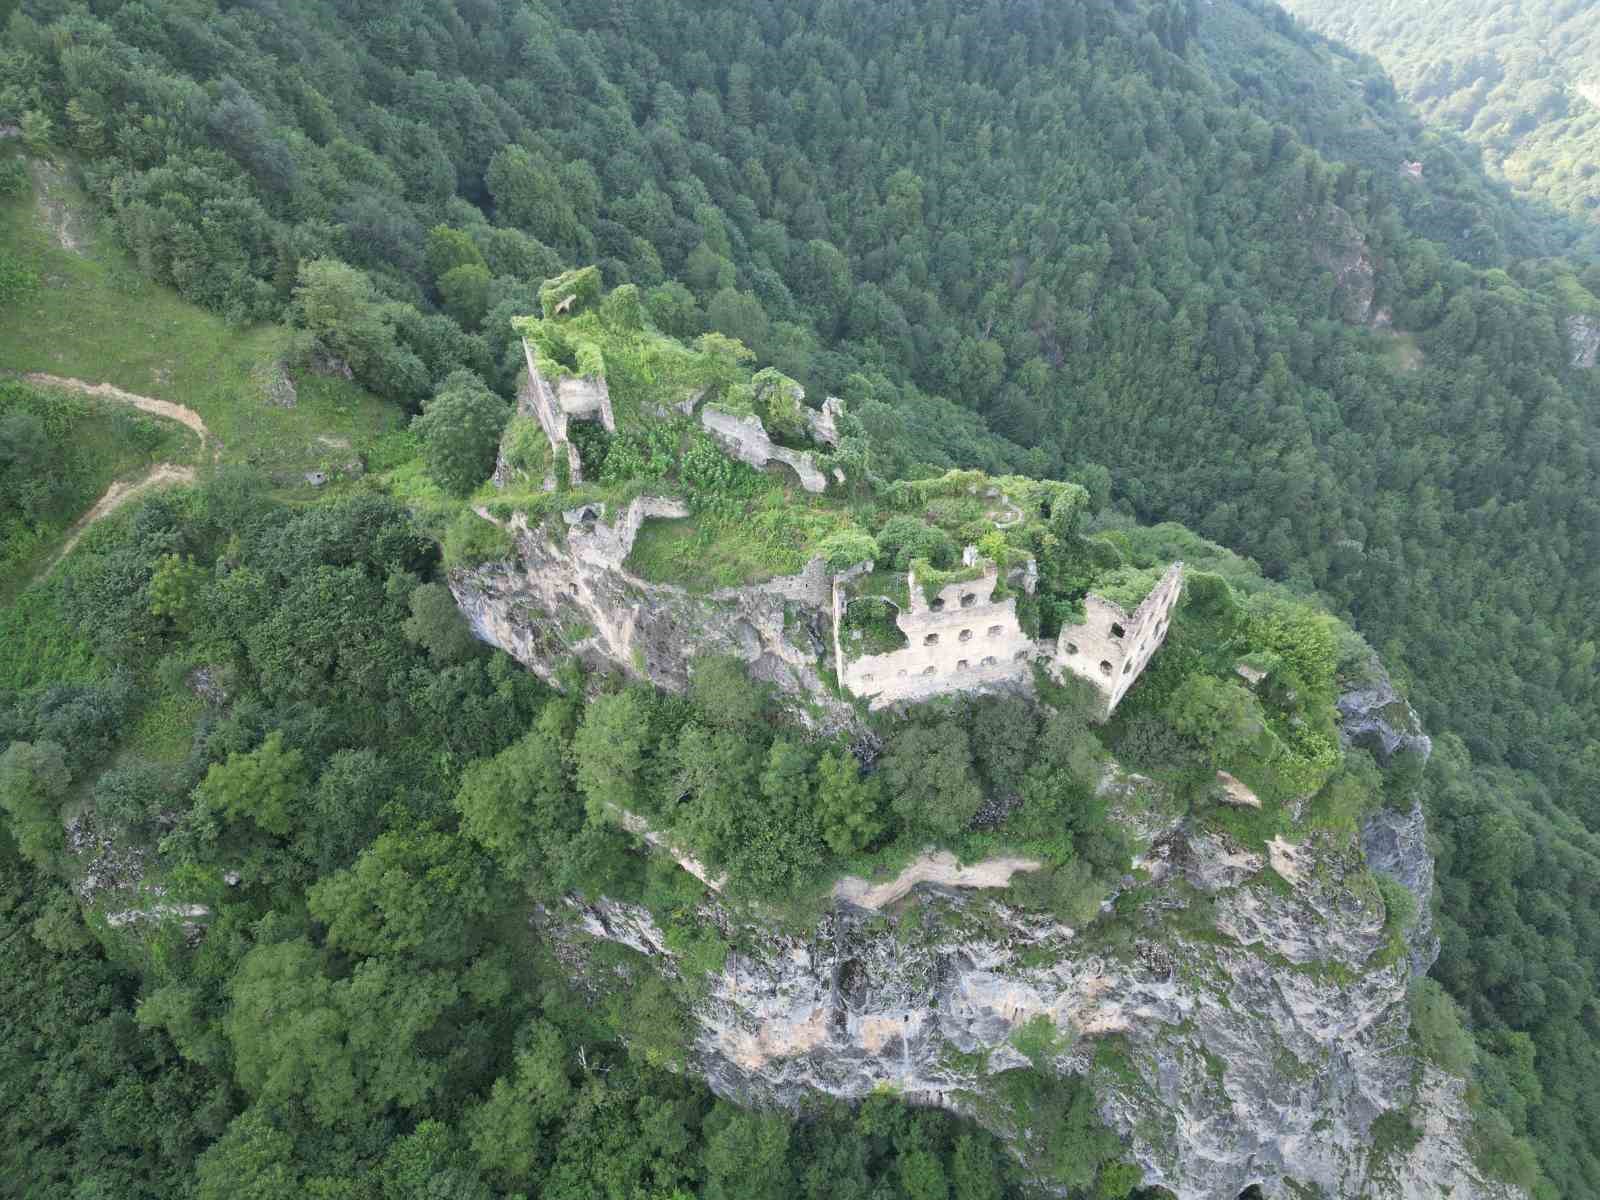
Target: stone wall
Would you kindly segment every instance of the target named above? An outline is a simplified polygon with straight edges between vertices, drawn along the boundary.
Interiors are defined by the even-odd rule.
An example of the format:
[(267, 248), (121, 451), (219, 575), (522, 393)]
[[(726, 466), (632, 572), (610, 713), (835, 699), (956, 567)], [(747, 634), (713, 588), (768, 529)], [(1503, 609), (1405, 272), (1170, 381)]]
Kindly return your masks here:
[[(856, 695), (870, 698), (871, 707), (986, 686), (1023, 683), (1031, 679), (1030, 662), (1037, 652), (1036, 643), (1023, 632), (1016, 616), (1014, 596), (996, 601), (993, 596), (998, 580), (993, 564), (988, 562), (986, 573), (978, 579), (949, 584), (928, 601), (913, 575), (909, 582), (909, 606), (895, 618), (909, 645), (900, 650), (846, 661), (840, 654), (840, 685)], [(844, 606), (841, 600), (835, 604), (835, 643), (842, 646), (840, 629)]]
[(569, 419), (582, 419), (599, 420), (608, 433), (616, 434), (617, 429), (609, 395), (608, 385), (603, 375), (591, 378), (569, 375), (560, 377), (556, 385), (556, 401), (562, 413)]
[(701, 413), (701, 423), (725, 449), (735, 457), (753, 467), (761, 468), (771, 461), (783, 462), (794, 470), (802, 486), (809, 492), (820, 493), (826, 489), (826, 478), (816, 465), (813, 454), (779, 446), (771, 441), (759, 417), (752, 415), (742, 417), (707, 406)]
[(553, 452), (567, 457), (572, 484), (583, 483), (581, 458), (567, 435), (570, 419), (599, 420), (607, 431), (614, 434), (616, 427), (607, 385), (603, 376), (591, 378), (564, 375), (557, 379), (554, 386), (538, 370), (532, 345), (525, 338), (522, 343), (527, 374), (519, 389), (518, 412), (535, 416), (549, 439)]
[(587, 564), (604, 569), (621, 570), (644, 521), (649, 518), (685, 518), (691, 514), (685, 502), (671, 497), (637, 497), (613, 525), (607, 526), (603, 520), (583, 521), (573, 524), (568, 534), (569, 547), (574, 556)]
[(1105, 700), (1105, 716), (1110, 715), (1165, 639), (1172, 610), (1176, 605), (1182, 589), (1182, 563), (1173, 563), (1153, 589), (1131, 614), (1115, 603), (1092, 593), (1084, 600), (1085, 622), (1063, 627), (1056, 641), (1055, 664), (1058, 670), (1068, 670), (1092, 683)]

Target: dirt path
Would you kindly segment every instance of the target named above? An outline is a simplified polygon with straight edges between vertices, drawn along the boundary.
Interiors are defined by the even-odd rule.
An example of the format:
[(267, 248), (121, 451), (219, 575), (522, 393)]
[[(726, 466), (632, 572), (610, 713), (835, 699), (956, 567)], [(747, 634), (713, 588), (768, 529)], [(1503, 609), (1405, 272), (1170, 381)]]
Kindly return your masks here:
[(127, 392), (108, 383), (92, 384), (73, 378), (66, 378), (38, 372), (26, 374), (25, 381), (31, 384), (68, 390), (94, 397), (127, 403), (147, 413), (180, 422), (198, 434), (204, 446), (210, 434), (198, 413), (184, 405)]
[(990, 859), (965, 867), (959, 865), (954, 855), (946, 851), (924, 853), (910, 864), (893, 880), (874, 886), (860, 877), (850, 876), (839, 880), (834, 889), (834, 897), (862, 908), (880, 909), (903, 897), (916, 885), (923, 882), (963, 888), (1006, 888), (1013, 873), (1038, 870), (1043, 864), (1036, 860), (1010, 857)]
[(84, 255), (88, 237), (79, 219), (62, 193), (67, 183), (60, 169), (51, 163), (35, 159), (30, 165), (35, 184), (40, 217), (61, 249), (80, 256)]
[(713, 890), (719, 892), (726, 886), (727, 876), (714, 873), (711, 869), (652, 828), (646, 819), (630, 811), (608, 803), (607, 808), (618, 817), (619, 823), (624, 829), (641, 836), (652, 846), (664, 850), (676, 860), (682, 868)]
[(131, 482), (115, 481), (87, 512), (74, 524), (65, 543), (40, 575), (48, 574), (76, 545), (89, 528), (117, 511), (126, 504), (152, 488), (194, 482), (197, 475), (192, 467), (163, 463), (153, 467), (141, 478)]

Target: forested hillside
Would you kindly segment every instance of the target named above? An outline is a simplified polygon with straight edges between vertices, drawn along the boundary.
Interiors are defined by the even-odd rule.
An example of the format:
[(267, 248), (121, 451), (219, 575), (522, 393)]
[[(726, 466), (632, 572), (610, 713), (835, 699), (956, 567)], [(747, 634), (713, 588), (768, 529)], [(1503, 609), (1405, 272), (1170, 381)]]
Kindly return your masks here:
[[(1271, 577), (1323, 593), (1398, 668), (1441, 747), (1425, 785), (1441, 847), (1444, 953), (1436, 973), (1472, 1016), (1487, 1099), (1536, 1141), (1557, 1195), (1600, 1194), (1600, 1112), (1588, 1083), (1600, 1068), (1594, 965), (1600, 958), (1600, 692), (1593, 632), (1600, 617), (1600, 371), (1575, 366), (1570, 330), (1600, 312), (1600, 267), (1552, 256), (1575, 236), (1559, 217), (1530, 210), (1481, 173), (1456, 140), (1431, 137), (1370, 59), (1334, 49), (1274, 7), (1245, 3), (679, 3), (131, 3), (22, 0), (0, 48), (0, 115), (35, 152), (70, 155), (139, 269), (231, 320), (293, 323), (295, 365), (348, 370), (376, 394), (417, 409), (453, 372), (468, 368), (508, 395), (516, 368), (509, 317), (537, 310), (537, 284), (563, 266), (597, 261), (610, 284), (634, 282), (663, 332), (730, 334), (814, 392), (846, 394), (891, 475), (969, 464), (1079, 480), (1101, 504), (1186, 525), (1256, 558)], [(1400, 167), (1422, 153), (1420, 180)]]
[(1600, 175), (1600, 26), (1590, 4), (1531, 0), (1511, 4), (1482, 0), (1452, 0), (1427, 4), (1401, 0), (1291, 0), (1284, 6), (1327, 35), (1373, 54), (1391, 72), (1402, 95), (1431, 123), (1460, 132), (1482, 148), (1486, 162), (1524, 194), (1575, 217), (1580, 227), (1573, 249), (1593, 255), (1600, 246)]

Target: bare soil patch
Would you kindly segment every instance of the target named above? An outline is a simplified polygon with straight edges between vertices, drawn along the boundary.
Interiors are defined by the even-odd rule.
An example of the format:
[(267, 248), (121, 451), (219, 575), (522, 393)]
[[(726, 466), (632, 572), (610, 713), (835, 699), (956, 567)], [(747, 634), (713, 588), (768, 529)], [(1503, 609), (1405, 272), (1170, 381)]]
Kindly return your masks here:
[(172, 402), (130, 393), (109, 383), (91, 384), (81, 380), (34, 372), (25, 376), (26, 382), (36, 385), (60, 388), (99, 398), (127, 403), (147, 413), (180, 422), (195, 432), (205, 444), (210, 434), (199, 414), (189, 407)]
[(114, 481), (91, 508), (74, 525), (62, 547), (45, 570), (45, 575), (72, 550), (87, 530), (145, 492), (156, 487), (193, 483), (197, 477), (193, 468), (163, 462), (155, 466), (137, 481)]
[(893, 880), (875, 886), (860, 877), (850, 876), (839, 880), (834, 889), (835, 897), (861, 908), (880, 909), (900, 899), (920, 882), (960, 888), (1002, 888), (1008, 886), (1013, 873), (1039, 870), (1043, 864), (1037, 860), (1008, 857), (990, 859), (964, 867), (959, 865), (954, 855), (946, 851), (925, 853), (911, 863)]

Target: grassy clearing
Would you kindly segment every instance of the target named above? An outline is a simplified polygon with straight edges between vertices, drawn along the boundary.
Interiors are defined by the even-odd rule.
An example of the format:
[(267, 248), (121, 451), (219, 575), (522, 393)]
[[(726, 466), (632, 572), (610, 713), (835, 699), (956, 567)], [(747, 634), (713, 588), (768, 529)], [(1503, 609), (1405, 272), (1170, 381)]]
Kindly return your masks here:
[(188, 756), (195, 734), (195, 727), (204, 707), (201, 699), (187, 690), (178, 693), (164, 692), (142, 711), (123, 750), (136, 757), (165, 765), (181, 763)]
[(747, 585), (801, 572), (825, 537), (853, 526), (852, 512), (840, 505), (781, 484), (770, 484), (752, 496), (735, 500), (720, 499), (688, 519), (649, 519), (642, 525), (626, 564), (629, 570), (651, 582), (676, 584), (694, 592)]
[[(278, 326), (235, 327), (181, 300), (173, 291), (144, 279), (104, 231), (98, 230), (89, 204), (65, 176), (51, 175), (48, 212), (37, 194), (0, 200), (0, 245), (40, 278), (39, 286), (0, 313), (0, 366), (14, 373), (41, 372), (115, 386), (195, 408), (212, 433), (222, 462), (249, 462), (284, 484), (311, 470), (332, 470), (351, 460), (402, 418), (399, 410), (345, 381), (311, 376), (296, 377), (298, 400), (292, 409), (268, 404), (262, 389), (287, 340), (288, 331)], [(78, 229), (79, 252), (62, 248), (56, 228), (64, 205)]]

